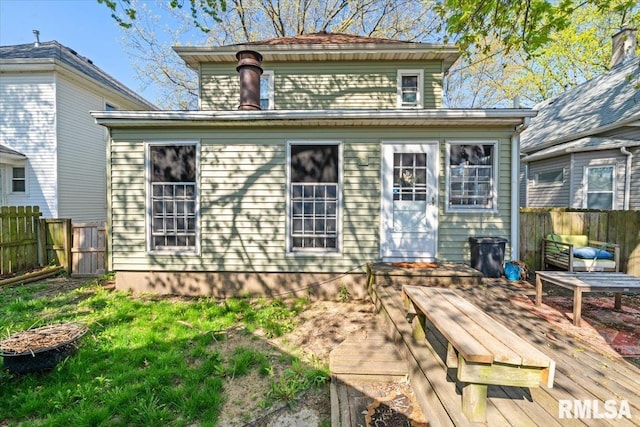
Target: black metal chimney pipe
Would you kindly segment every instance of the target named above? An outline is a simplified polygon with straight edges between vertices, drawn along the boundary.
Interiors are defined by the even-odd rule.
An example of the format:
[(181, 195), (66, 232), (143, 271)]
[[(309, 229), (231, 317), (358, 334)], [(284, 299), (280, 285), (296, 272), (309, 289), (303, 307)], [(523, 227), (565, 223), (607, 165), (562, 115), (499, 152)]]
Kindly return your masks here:
[(261, 66), (262, 56), (260, 53), (250, 50), (244, 50), (236, 53), (236, 58), (239, 60), (236, 69), (239, 73), (240, 83), (240, 103), (238, 107), (239, 110), (261, 110), (260, 103), (260, 77), (263, 71)]

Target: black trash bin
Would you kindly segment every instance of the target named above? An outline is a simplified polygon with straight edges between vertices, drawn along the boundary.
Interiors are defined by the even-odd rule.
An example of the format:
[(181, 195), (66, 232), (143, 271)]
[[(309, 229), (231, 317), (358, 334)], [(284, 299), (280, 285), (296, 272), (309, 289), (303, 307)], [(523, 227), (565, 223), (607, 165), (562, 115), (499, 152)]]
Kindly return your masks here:
[(503, 267), (505, 251), (505, 247), (507, 239), (499, 237), (469, 237), (471, 257), (471, 267), (482, 272), (485, 277), (496, 278), (503, 276)]

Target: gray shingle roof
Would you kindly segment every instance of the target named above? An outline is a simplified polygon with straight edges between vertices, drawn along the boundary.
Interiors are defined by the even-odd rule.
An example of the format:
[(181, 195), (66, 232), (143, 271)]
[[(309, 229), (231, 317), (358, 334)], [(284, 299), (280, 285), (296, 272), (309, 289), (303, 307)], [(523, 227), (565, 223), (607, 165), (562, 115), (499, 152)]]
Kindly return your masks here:
[(28, 158), (23, 154), (4, 145), (0, 144), (0, 155), (2, 154), (9, 155), (13, 157), (21, 157), (25, 159)]
[(42, 59), (52, 59), (57, 60), (78, 71), (88, 77), (125, 96), (145, 105), (150, 109), (157, 109), (154, 105), (112, 77), (95, 65), (87, 58), (80, 55), (75, 51), (55, 41), (43, 42), (37, 47), (33, 43), (17, 45), (0, 46), (0, 61), (5, 60), (13, 60), (24, 59), (24, 61)]
[(549, 146), (596, 134), (614, 127), (623, 125), (640, 119), (640, 68), (639, 57), (620, 65), (556, 97), (544, 101), (533, 107), (539, 113), (521, 135), (521, 152), (530, 153)]

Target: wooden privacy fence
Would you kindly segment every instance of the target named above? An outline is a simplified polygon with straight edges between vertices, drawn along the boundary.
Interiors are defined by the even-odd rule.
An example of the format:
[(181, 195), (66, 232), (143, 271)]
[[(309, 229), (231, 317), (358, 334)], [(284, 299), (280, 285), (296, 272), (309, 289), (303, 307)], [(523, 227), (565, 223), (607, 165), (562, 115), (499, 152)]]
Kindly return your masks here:
[(612, 211), (580, 210), (564, 208), (543, 209), (524, 208), (520, 210), (520, 260), (526, 262), (531, 270), (542, 270), (541, 247), (542, 238), (550, 233), (563, 234), (585, 234), (591, 240), (616, 243), (620, 245), (621, 251), (621, 271), (640, 277), (640, 211)]
[(27, 207), (4, 206), (0, 208), (0, 276), (8, 275), (33, 268), (41, 265), (41, 248), (39, 238), (40, 229), (39, 224), (41, 213), (38, 207), (27, 206)]
[(61, 266), (69, 273), (75, 276), (93, 276), (105, 274), (106, 240), (106, 231), (104, 222), (92, 223), (72, 223), (70, 219), (42, 219), (38, 206), (16, 207), (12, 206), (0, 208), (0, 276), (10, 275), (45, 266)]

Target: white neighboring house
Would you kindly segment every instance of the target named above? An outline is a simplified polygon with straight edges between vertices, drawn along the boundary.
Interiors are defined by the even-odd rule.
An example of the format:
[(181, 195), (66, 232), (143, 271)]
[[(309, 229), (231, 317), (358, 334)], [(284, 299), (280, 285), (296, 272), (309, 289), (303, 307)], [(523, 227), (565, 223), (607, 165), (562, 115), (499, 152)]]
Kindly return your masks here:
[(55, 41), (40, 43), (0, 46), (0, 206), (38, 205), (44, 217), (59, 218), (71, 218), (75, 222), (99, 221), (106, 220), (106, 146), (107, 134), (104, 128), (96, 124), (89, 111), (116, 110), (142, 110), (157, 109), (153, 105), (94, 65), (90, 60)]

